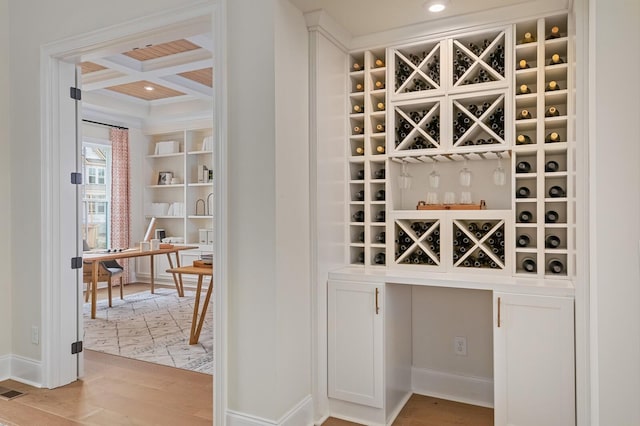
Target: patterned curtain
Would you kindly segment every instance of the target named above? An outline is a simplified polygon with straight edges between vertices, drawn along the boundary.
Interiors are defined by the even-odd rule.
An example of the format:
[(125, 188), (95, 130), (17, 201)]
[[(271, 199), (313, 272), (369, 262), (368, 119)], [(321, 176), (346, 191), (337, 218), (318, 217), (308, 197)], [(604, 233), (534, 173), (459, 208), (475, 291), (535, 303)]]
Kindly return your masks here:
[[(110, 128), (110, 139), (112, 146), (112, 169), (111, 173), (112, 181), (111, 204), (111, 248), (130, 248), (130, 169), (128, 135), (128, 130), (124, 129)], [(124, 261), (123, 283), (129, 283), (129, 273), (128, 262)]]

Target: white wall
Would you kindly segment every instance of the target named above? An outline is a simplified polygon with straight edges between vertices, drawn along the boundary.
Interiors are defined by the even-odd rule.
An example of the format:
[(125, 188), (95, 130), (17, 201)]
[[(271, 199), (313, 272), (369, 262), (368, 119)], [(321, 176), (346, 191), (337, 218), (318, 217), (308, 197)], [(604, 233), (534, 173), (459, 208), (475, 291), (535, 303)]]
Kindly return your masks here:
[(640, 405), (637, 398), (640, 385), (640, 270), (639, 252), (640, 232), (640, 147), (637, 126), (640, 121), (640, 91), (637, 81), (640, 59), (637, 54), (640, 37), (640, 2), (628, 0), (595, 1), (590, 1), (591, 29), (596, 41), (592, 46), (594, 65), (590, 70), (595, 81), (595, 93), (591, 92), (593, 113), (591, 123), (595, 132), (591, 134), (592, 222), (592, 295), (598, 316), (593, 319), (597, 338), (592, 356), (595, 361), (593, 398), (594, 425), (623, 425), (640, 424)]
[(302, 13), (287, 0), (277, 0), (275, 18), (275, 109), (276, 131), (275, 170), (276, 200), (276, 271), (277, 293), (276, 303), (278, 406), (280, 416), (311, 393), (311, 296), (309, 198), (309, 76), (308, 30)]
[[(413, 367), (464, 376), (468, 376), (493, 380), (493, 306), (492, 295), (490, 291), (414, 286), (412, 291), (413, 335)], [(467, 357), (454, 354), (454, 339), (457, 336), (467, 337)]]
[(123, 0), (89, 3), (78, 0), (63, 0), (55, 3), (37, 0), (9, 0), (10, 87), (20, 87), (20, 96), (11, 96), (9, 109), (11, 154), (8, 163), (11, 171), (12, 189), (11, 202), (6, 206), (12, 216), (11, 227), (21, 231), (13, 234), (10, 242), (13, 255), (11, 267), (13, 288), (11, 305), (21, 307), (12, 311), (11, 327), (13, 331), (12, 352), (16, 355), (37, 360), (41, 359), (40, 347), (30, 343), (30, 326), (41, 324), (40, 271), (37, 246), (40, 233), (40, 130), (40, 47), (44, 44), (137, 18), (168, 9), (201, 2), (189, 0), (142, 0), (134, 2)]
[(3, 207), (0, 211), (0, 269), (4, 271), (0, 280), (0, 358), (4, 355), (11, 353), (11, 318), (12, 312), (11, 295), (12, 291), (11, 286), (11, 218), (10, 199), (11, 195), (10, 154), (9, 111), (9, 23), (8, 0), (0, 0), (0, 197)]

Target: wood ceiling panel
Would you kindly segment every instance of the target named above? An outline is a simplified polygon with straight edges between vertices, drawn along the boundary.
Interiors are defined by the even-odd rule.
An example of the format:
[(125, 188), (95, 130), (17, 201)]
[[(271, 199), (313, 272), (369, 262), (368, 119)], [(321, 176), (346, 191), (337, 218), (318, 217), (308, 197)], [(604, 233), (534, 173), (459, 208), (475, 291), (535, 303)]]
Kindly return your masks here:
[(174, 41), (160, 44), (138, 49), (136, 49), (122, 53), (125, 55), (139, 61), (144, 61), (149, 60), (198, 49), (201, 47), (185, 39), (184, 39)]
[(191, 71), (178, 74), (183, 77), (212, 88), (213, 78), (213, 74), (212, 67)]
[(107, 68), (98, 64), (91, 62), (83, 62), (79, 65), (81, 65), (81, 72), (82, 74), (86, 74), (107, 69)]
[[(174, 90), (157, 84), (146, 81), (140, 81), (131, 83), (108, 87), (107, 90), (111, 90), (115, 92), (135, 97), (141, 99), (149, 101), (168, 98), (178, 96), (185, 95), (185, 93)], [(145, 89), (145, 86), (150, 86), (155, 89), (151, 91)]]

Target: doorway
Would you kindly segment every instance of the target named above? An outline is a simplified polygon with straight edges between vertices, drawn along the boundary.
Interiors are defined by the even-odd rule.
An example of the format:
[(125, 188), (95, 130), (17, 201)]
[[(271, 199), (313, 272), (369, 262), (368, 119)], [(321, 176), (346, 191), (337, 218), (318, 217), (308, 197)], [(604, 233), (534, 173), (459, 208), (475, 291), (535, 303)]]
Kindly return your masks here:
[[(91, 53), (99, 49), (114, 49), (121, 45), (129, 44), (135, 38), (143, 35), (159, 37), (159, 33), (175, 34), (197, 23), (207, 22), (215, 34), (214, 63), (221, 63), (222, 42), (225, 29), (219, 26), (222, 20), (218, 4), (201, 5), (185, 8), (148, 19), (128, 23), (98, 33), (93, 32), (90, 37), (82, 36), (43, 47), (41, 71), (43, 78), (42, 102), (43, 106), (43, 164), (47, 166), (44, 175), (57, 177), (43, 187), (43, 234), (52, 235), (42, 247), (43, 259), (47, 259), (43, 268), (43, 318), (53, 319), (43, 323), (43, 384), (48, 387), (57, 387), (75, 380), (83, 374), (82, 355), (69, 355), (67, 342), (76, 338), (65, 331), (79, 324), (82, 329), (79, 303), (74, 313), (61, 304), (60, 300), (82, 300), (80, 285), (70, 289), (68, 285), (69, 272), (64, 270), (69, 257), (81, 255), (81, 240), (64, 237), (64, 226), (60, 219), (64, 208), (60, 195), (69, 184), (66, 176), (74, 170), (60, 159), (69, 148), (67, 135), (74, 132), (56, 109), (59, 102), (68, 97), (69, 89), (65, 75)], [(215, 304), (216, 364), (216, 397), (217, 402), (216, 418), (224, 412), (224, 408), (218, 404), (224, 400), (223, 374), (224, 352), (220, 349), (224, 342), (224, 315), (221, 272), (224, 269), (218, 259), (223, 242), (220, 234), (215, 241), (214, 260), (219, 266), (216, 270)], [(217, 129), (213, 146), (216, 162), (222, 165), (214, 169), (217, 178), (224, 167), (224, 157), (218, 154), (225, 151), (221, 146), (225, 144), (220, 108), (214, 108), (208, 119), (211, 127)], [(216, 214), (215, 228), (223, 227), (224, 214)], [(223, 106), (224, 97), (216, 92), (213, 103)], [(216, 86), (223, 87), (222, 73), (215, 76)], [(213, 212), (221, 212), (221, 199), (216, 199)], [(217, 179), (217, 187), (224, 193), (224, 179)], [(75, 280), (80, 284), (79, 273), (74, 273)], [(75, 226), (79, 229), (79, 220)], [(81, 216), (78, 208), (77, 217)]]

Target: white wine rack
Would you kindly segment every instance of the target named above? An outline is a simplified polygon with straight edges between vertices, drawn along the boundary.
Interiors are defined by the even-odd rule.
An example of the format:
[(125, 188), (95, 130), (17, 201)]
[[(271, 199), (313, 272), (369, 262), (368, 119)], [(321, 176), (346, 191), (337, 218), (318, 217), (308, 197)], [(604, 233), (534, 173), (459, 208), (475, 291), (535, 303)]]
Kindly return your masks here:
[[(348, 141), (349, 245), (348, 264), (389, 267), (420, 271), (450, 271), (513, 275), (540, 278), (564, 278), (575, 275), (575, 249), (574, 93), (571, 69), (573, 62), (568, 18), (566, 14), (519, 22), (509, 26), (357, 52), (350, 54), (349, 134)], [(510, 178), (506, 185), (472, 190), (474, 194), (491, 191), (497, 210), (466, 211), (406, 210), (417, 193), (402, 192), (396, 178), (402, 164), (418, 167), (419, 185), (428, 191), (422, 168), (434, 163), (444, 164), (443, 176), (447, 176), (447, 192), (456, 186), (457, 179), (445, 165), (465, 160), (495, 161), (499, 158), (511, 163)], [(525, 260), (532, 260), (535, 265), (530, 271), (524, 267)], [(550, 40), (546, 37), (554, 26), (560, 29)], [(488, 164), (473, 169), (485, 170), (495, 167)], [(558, 261), (563, 265), (560, 271), (552, 261)], [(525, 41), (525, 32), (533, 36)]]
[(350, 87), (349, 101), (350, 115), (350, 131), (348, 151), (349, 199), (349, 257), (348, 262), (353, 265), (374, 266), (386, 266), (385, 256), (386, 242), (385, 237), (386, 215), (386, 168), (387, 164), (386, 149), (386, 53), (384, 48), (379, 50), (360, 52), (350, 55), (350, 69), (349, 73)]
[[(567, 35), (569, 31), (567, 15), (562, 15), (517, 23), (514, 28), (515, 47), (514, 74), (514, 100), (516, 116), (514, 127), (516, 136), (513, 159), (515, 236), (514, 245), (514, 273), (518, 275), (551, 278), (560, 278), (573, 275), (575, 266), (574, 256), (575, 220), (573, 154), (574, 132), (572, 124), (573, 110), (571, 91), (573, 84), (569, 67), (573, 60)], [(562, 270), (555, 270), (549, 266), (554, 259), (562, 262)], [(530, 195), (522, 198), (516, 195), (520, 188), (528, 188)], [(552, 27), (559, 28), (559, 37), (548, 39)], [(518, 118), (522, 110), (527, 110), (532, 118)], [(534, 41), (524, 39), (525, 33), (532, 34)], [(552, 107), (556, 110), (556, 115), (548, 116)], [(556, 84), (557, 90), (549, 90), (552, 82)], [(534, 268), (526, 268), (528, 262), (533, 262)], [(558, 134), (558, 139), (550, 138), (551, 134)], [(562, 189), (557, 193), (553, 191), (558, 188)], [(559, 59), (558, 63), (554, 63), (553, 59)], [(524, 221), (528, 215), (532, 219)]]

